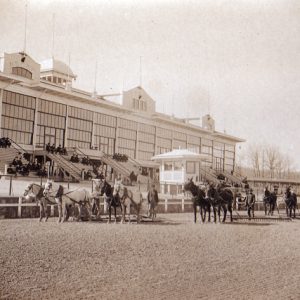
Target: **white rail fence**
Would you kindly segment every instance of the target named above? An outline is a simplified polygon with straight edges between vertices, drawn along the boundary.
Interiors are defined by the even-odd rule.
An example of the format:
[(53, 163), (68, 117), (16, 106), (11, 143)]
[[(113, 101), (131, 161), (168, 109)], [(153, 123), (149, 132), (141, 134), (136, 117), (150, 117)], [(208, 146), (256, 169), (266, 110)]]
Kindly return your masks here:
[[(174, 212), (178, 213), (183, 212), (192, 212), (192, 202), (190, 198), (186, 197), (180, 198), (164, 198), (159, 200), (158, 207), (158, 213), (170, 213)], [(10, 208), (17, 207), (17, 217), (20, 218), (22, 217), (22, 208), (31, 207), (37, 207), (37, 203), (25, 203), (22, 201), (22, 197), (0, 197), (1, 201), (2, 202), (8, 199), (15, 199), (16, 203), (0, 203), (0, 210), (3, 208)], [(101, 196), (100, 202), (101, 210), (105, 213), (107, 213), (107, 205)], [(264, 205), (262, 201), (256, 201), (256, 210), (264, 210)], [(236, 202), (236, 210), (245, 210), (244, 203)], [(55, 205), (49, 204), (48, 207), (50, 207), (50, 217), (55, 215)], [(285, 208), (284, 203), (282, 198), (277, 201), (279, 209)], [(146, 201), (146, 199), (143, 200)]]

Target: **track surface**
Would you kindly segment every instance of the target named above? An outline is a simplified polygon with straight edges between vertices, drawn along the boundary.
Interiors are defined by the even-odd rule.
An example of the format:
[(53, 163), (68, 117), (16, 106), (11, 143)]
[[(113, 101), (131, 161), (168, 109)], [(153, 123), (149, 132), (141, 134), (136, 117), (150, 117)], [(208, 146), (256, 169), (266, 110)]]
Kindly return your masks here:
[(90, 222), (56, 224), (56, 218), (50, 219), (48, 223), (39, 223), (33, 219), (10, 220), (0, 220), (0, 299), (300, 299), (300, 221), (269, 223), (255, 222), (227, 224), (192, 224), (192, 214), (169, 214), (158, 217), (159, 221), (155, 224), (148, 223), (127, 225)]

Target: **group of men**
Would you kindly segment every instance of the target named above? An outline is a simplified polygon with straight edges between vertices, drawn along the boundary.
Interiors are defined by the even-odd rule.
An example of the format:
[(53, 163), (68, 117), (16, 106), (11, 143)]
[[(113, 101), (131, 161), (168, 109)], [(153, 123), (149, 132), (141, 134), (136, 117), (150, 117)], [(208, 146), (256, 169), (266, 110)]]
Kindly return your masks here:
[(57, 148), (53, 142), (52, 147), (49, 142), (47, 145), (46, 143), (46, 151), (48, 152), (64, 155), (68, 154), (67, 153), (66, 148), (63, 148), (60, 144)]
[(10, 148), (11, 144), (10, 139), (7, 137), (3, 137), (1, 138), (0, 139), (0, 148)]

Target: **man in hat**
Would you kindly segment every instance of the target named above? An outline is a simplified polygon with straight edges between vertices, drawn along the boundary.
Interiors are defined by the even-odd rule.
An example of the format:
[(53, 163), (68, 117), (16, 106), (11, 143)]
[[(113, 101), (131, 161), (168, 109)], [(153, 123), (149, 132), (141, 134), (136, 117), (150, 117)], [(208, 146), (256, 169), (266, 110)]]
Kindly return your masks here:
[(152, 184), (147, 196), (148, 204), (148, 208), (149, 216), (152, 217), (156, 217), (156, 208), (159, 201), (158, 194), (157, 190), (155, 188), (155, 184)]
[(253, 190), (254, 189), (250, 188), (249, 192), (246, 197), (246, 203), (247, 211), (249, 219), (251, 218), (251, 210), (252, 212), (252, 216), (254, 219), (254, 211), (255, 199), (255, 195), (253, 194)]

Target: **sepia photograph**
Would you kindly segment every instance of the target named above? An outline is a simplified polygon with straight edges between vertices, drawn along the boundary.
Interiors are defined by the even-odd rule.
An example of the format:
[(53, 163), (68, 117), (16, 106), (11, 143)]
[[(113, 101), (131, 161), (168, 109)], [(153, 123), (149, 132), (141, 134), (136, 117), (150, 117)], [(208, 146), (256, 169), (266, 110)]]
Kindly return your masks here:
[(297, 134), (300, 122), (300, 2), (294, 0), (42, 0), (0, 0), (0, 300), (128, 299), (147, 300), (217, 299), (300, 300), (300, 195), (300, 139)]

